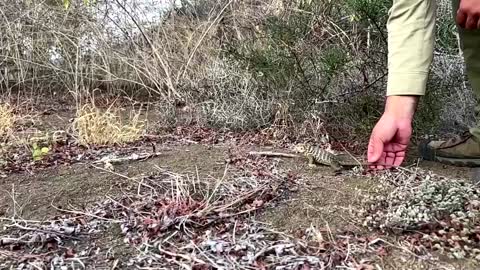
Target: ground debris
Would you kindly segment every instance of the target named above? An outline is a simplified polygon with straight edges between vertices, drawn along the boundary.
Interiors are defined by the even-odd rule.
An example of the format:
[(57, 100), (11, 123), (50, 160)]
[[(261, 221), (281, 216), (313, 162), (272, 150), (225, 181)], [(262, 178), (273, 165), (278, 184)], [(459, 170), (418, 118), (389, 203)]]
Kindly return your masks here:
[[(109, 198), (84, 211), (64, 210), (67, 214), (47, 222), (26, 221), (19, 218), (3, 219), (4, 228), (0, 233), (0, 255), (20, 269), (29, 265), (30, 269), (43, 269), (49, 265), (57, 264), (63, 266), (70, 263), (74, 260), (82, 266), (99, 259), (91, 254), (96, 236), (112, 227), (119, 227), (124, 238), (124, 244), (129, 246), (144, 247), (161, 240), (173, 232), (181, 232), (184, 238), (212, 227), (219, 226), (227, 220), (239, 220), (263, 207), (277, 196), (278, 186), (282, 184), (284, 177), (274, 172), (269, 179), (250, 176), (233, 176), (229, 179), (194, 179), (167, 171), (162, 171), (157, 174), (145, 176), (138, 180), (138, 189), (126, 192), (118, 198)], [(0, 265), (3, 270), (8, 265)]]
[(78, 252), (79, 248), (78, 243), (84, 241), (94, 238), (96, 234), (106, 229), (108, 225), (94, 220), (87, 222), (81, 217), (72, 217), (62, 216), (49, 221), (38, 221), (10, 220), (10, 222), (5, 224), (0, 232), (0, 265), (1, 269), (10, 269), (6, 266), (12, 267), (15, 266), (15, 269), (43, 269), (59, 267), (65, 267), (68, 265), (73, 269), (85, 269), (85, 264), (83, 256), (87, 251)]
[[(293, 184), (291, 174), (277, 168), (275, 163), (259, 157), (251, 159), (240, 154), (234, 161), (227, 162), (226, 167), (233, 163), (238, 170), (220, 179), (201, 179), (160, 169), (158, 173), (129, 180), (138, 183), (137, 189), (133, 188), (114, 198), (109, 197), (83, 211), (75, 210), (63, 210), (66, 214), (46, 222), (3, 219), (5, 229), (0, 234), (0, 255), (5, 262), (0, 263), (1, 269), (112, 269), (113, 264), (122, 269), (332, 269), (340, 265), (354, 269), (365, 262), (360, 259), (364, 256), (379, 256), (386, 253), (384, 249), (380, 253), (377, 246), (368, 245), (370, 240), (352, 235), (333, 235), (327, 230), (311, 229), (294, 237), (270, 229), (269, 225), (255, 221), (254, 214), (265, 207), (273, 206), (276, 198), (285, 194), (284, 188)], [(128, 255), (119, 256), (112, 248), (97, 241), (105, 231), (118, 231), (117, 243), (130, 249)]]
[(138, 257), (131, 264), (139, 264), (143, 267), (155, 267), (166, 266), (170, 269), (231, 269), (333, 269), (337, 266), (352, 267), (358, 266), (355, 258), (368, 253), (376, 253), (375, 249), (364, 248), (363, 243), (355, 241), (355, 236), (348, 240), (340, 238), (330, 241), (326, 239), (322, 242), (314, 241), (307, 232), (303, 238), (296, 238), (271, 230), (266, 225), (250, 220), (240, 222), (232, 220), (223, 224), (221, 227), (206, 231), (191, 238), (173, 237), (166, 241), (161, 240), (153, 243), (148, 247), (148, 253)]

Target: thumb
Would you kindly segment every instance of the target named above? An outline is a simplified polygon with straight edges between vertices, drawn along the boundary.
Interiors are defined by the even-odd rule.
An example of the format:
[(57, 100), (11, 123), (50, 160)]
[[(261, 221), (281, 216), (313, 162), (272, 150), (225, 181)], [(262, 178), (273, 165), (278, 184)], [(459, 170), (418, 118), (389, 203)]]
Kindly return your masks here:
[(467, 27), (466, 26), (467, 16), (467, 14), (461, 10), (458, 10), (456, 16), (456, 21), (459, 26), (463, 28)]
[(368, 149), (368, 162), (371, 163), (378, 161), (382, 154), (384, 147), (384, 143), (374, 132), (371, 137), (369, 142)]

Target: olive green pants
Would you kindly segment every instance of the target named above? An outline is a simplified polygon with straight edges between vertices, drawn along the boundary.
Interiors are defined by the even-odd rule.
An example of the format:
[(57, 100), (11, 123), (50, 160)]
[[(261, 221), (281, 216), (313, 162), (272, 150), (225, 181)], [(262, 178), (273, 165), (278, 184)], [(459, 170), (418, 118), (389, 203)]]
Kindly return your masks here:
[[(477, 100), (477, 105), (475, 109), (475, 114), (477, 117), (477, 124), (480, 120), (480, 98), (480, 30), (467, 30), (457, 26), (458, 31), (460, 39), (460, 45), (463, 52), (467, 75), (469, 81), (476, 96)], [(452, 0), (452, 4), (453, 18), (456, 22), (456, 14), (459, 7), (460, 0)], [(470, 129), (470, 132), (476, 137), (480, 139), (480, 125), (478, 124)]]

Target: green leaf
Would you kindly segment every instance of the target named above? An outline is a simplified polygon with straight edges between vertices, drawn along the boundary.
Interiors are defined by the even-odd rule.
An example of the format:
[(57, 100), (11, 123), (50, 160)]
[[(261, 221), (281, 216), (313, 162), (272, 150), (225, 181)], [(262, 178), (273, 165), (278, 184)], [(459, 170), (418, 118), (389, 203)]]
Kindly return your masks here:
[(97, 1), (93, 0), (83, 0), (84, 5), (89, 6), (91, 4), (93, 4)]
[[(71, 0), (63, 0), (63, 5), (65, 9), (69, 9), (71, 4)], [(93, 3), (95, 3), (95, 0), (83, 0), (84, 5), (88, 6)]]
[(70, 0), (63, 0), (63, 4), (65, 9), (68, 9), (70, 6)]
[(36, 161), (41, 159), (41, 152), (38, 150), (34, 150), (33, 153), (33, 160), (34, 160)]
[(33, 160), (36, 161), (40, 160), (46, 155), (47, 155), (50, 150), (49, 147), (38, 147), (37, 143), (33, 143), (32, 146), (33, 146), (32, 155)]

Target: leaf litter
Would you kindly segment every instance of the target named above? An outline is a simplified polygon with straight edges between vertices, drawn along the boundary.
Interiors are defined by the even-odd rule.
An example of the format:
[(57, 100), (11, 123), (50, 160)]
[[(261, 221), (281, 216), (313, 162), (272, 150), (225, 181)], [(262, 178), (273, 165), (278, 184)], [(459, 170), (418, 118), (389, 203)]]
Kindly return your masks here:
[[(15, 216), (3, 219), (3, 228), (0, 232), (0, 269), (111, 269), (111, 264), (128, 269), (321, 269), (332, 269), (339, 265), (352, 269), (363, 269), (369, 262), (366, 258), (386, 254), (385, 250), (379, 252), (379, 244), (370, 244), (374, 238), (358, 236), (351, 232), (334, 236), (328, 229), (312, 227), (298, 235), (292, 236), (272, 229), (267, 225), (254, 220), (254, 213), (273, 206), (283, 197), (296, 188), (298, 177), (279, 169), (276, 163), (261, 157), (252, 158), (241, 152), (230, 152), (226, 163), (225, 176), (219, 179), (204, 179), (178, 174), (158, 168), (157, 173), (139, 178), (130, 178), (138, 185), (116, 198), (109, 198), (82, 211), (64, 209), (65, 215), (54, 217), (49, 221), (27, 221)], [(124, 245), (133, 248), (129, 256), (116, 257), (94, 240), (111, 228), (118, 228)]]
[[(180, 126), (172, 130), (157, 131), (158, 133), (140, 136), (138, 140), (122, 145), (95, 145), (85, 146), (78, 143), (73, 136), (63, 131), (57, 131), (51, 136), (46, 135), (36, 138), (38, 140), (33, 144), (38, 144), (39, 149), (48, 148), (48, 153), (43, 154), (41, 159), (37, 159), (30, 149), (31, 145), (24, 145), (4, 144), (0, 146), (2, 156), (0, 159), (0, 172), (5, 175), (13, 173), (19, 173), (27, 171), (31, 172), (60, 165), (71, 165), (75, 163), (88, 163), (102, 158), (106, 156), (114, 156), (114, 158), (122, 158), (129, 155), (133, 155), (141, 151), (146, 151), (156, 154), (156, 143), (169, 144), (190, 144), (194, 143), (211, 144), (226, 143), (228, 142), (240, 145), (246, 145), (259, 144), (263, 145), (272, 143), (268, 134), (261, 134), (250, 132), (244, 134), (240, 134), (232, 132), (220, 132), (212, 129), (193, 126)], [(162, 134), (169, 131), (168, 135)]]
[[(427, 256), (432, 249), (454, 258), (472, 257), (480, 260), (480, 228), (478, 221), (480, 208), (478, 187), (461, 180), (441, 177), (421, 170), (402, 169), (374, 176), (379, 181), (372, 194), (367, 194), (358, 210), (359, 223), (374, 232), (369, 234), (348, 231), (334, 234), (327, 229), (312, 227), (293, 236), (273, 230), (269, 225), (256, 221), (252, 215), (276, 204), (298, 189), (298, 176), (280, 169), (277, 163), (265, 157), (253, 157), (235, 147), (227, 153), (225, 177), (218, 179), (201, 179), (187, 175), (181, 175), (160, 169), (158, 173), (140, 178), (131, 178), (138, 186), (117, 198), (109, 198), (83, 211), (64, 210), (66, 214), (47, 221), (27, 221), (15, 216), (1, 220), (3, 227), (0, 233), (0, 269), (113, 269), (109, 266), (143, 269), (331, 269), (339, 267), (346, 269), (374, 269), (375, 258), (387, 256), (392, 248), (406, 249), (389, 243), (380, 236), (398, 236), (407, 249), (421, 256)], [(120, 230), (124, 245), (133, 248), (133, 254), (117, 258), (94, 240), (113, 227)], [(82, 149), (74, 153), (96, 161), (143, 158), (149, 155), (135, 154), (138, 149), (134, 145), (118, 150), (114, 156), (106, 148), (93, 148), (87, 155)], [(205, 131), (201, 137), (215, 143), (228, 138), (228, 134), (223, 137)], [(234, 173), (227, 174), (228, 166), (235, 167)], [(350, 177), (360, 172), (351, 171)], [(75, 156), (66, 151), (68, 158)], [(98, 159), (102, 154), (108, 158)]]

